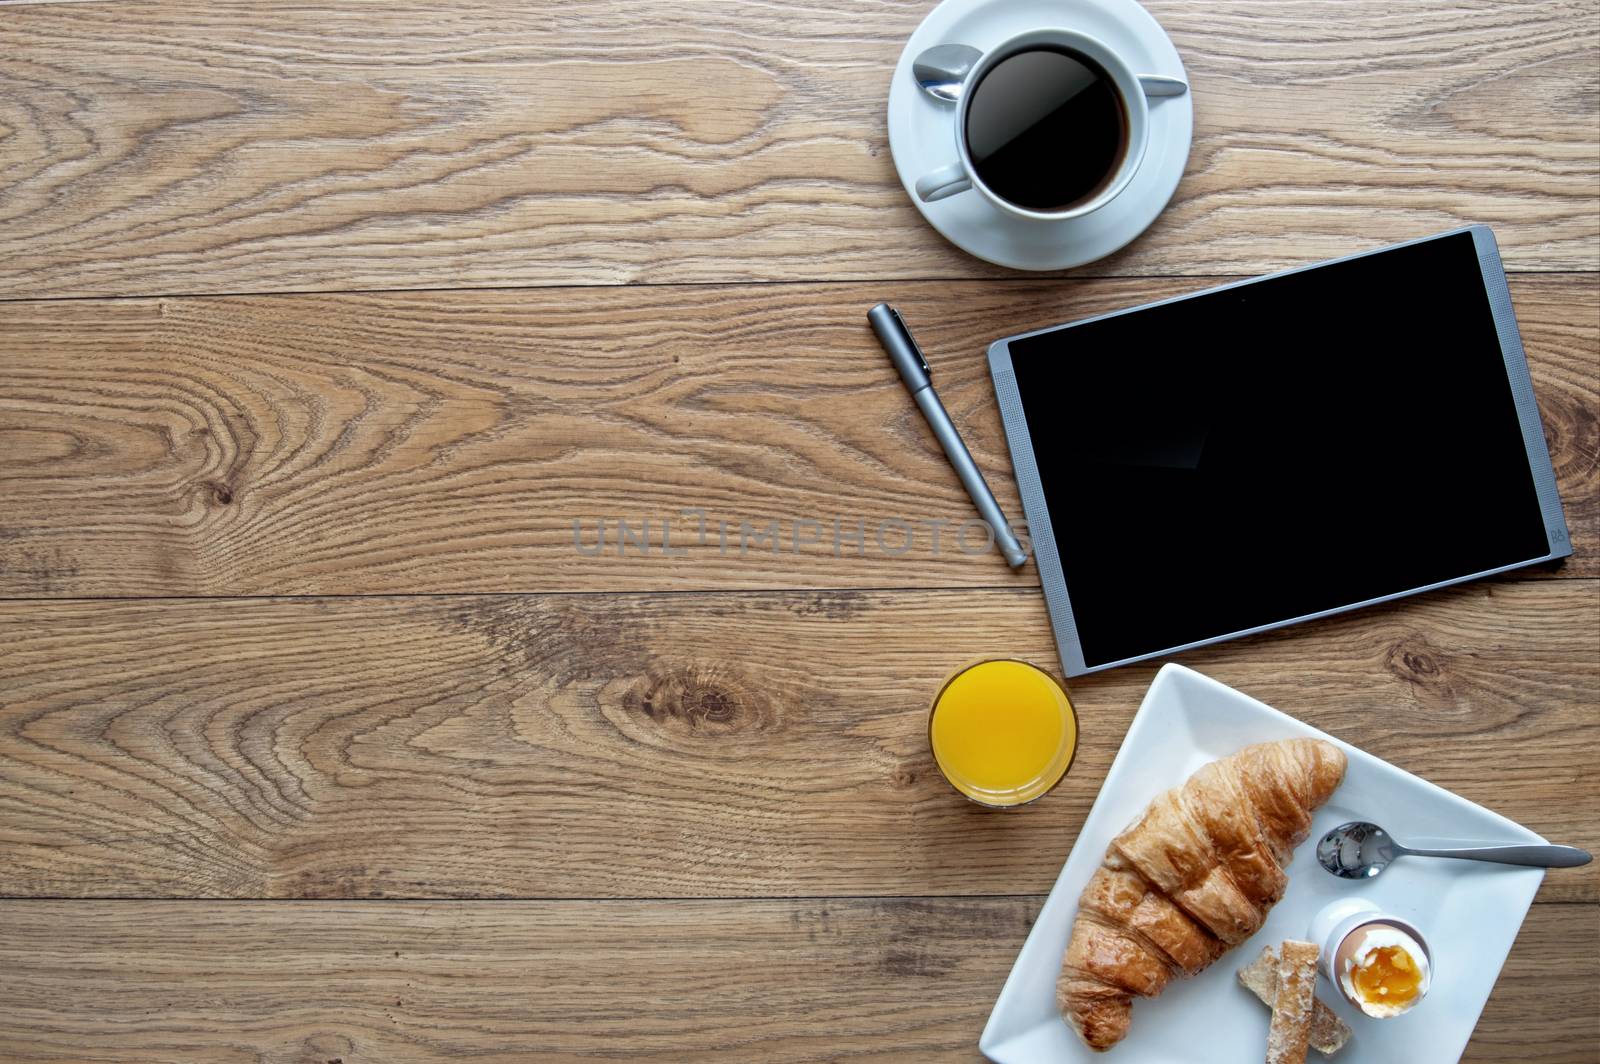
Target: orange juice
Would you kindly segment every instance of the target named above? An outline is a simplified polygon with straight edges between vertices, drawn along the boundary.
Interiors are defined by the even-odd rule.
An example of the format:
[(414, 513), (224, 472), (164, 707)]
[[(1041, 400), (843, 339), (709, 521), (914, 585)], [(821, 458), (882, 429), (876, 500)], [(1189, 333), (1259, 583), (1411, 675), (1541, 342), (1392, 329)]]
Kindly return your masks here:
[(1050, 791), (1066, 773), (1076, 752), (1077, 726), (1073, 708), (1064, 690), (1050, 675), (1027, 663), (1013, 660), (991, 660), (972, 665), (953, 676), (936, 697), (930, 718), (929, 735), (935, 761), (947, 780), (961, 793), (984, 805), (1003, 807), (1025, 804)]

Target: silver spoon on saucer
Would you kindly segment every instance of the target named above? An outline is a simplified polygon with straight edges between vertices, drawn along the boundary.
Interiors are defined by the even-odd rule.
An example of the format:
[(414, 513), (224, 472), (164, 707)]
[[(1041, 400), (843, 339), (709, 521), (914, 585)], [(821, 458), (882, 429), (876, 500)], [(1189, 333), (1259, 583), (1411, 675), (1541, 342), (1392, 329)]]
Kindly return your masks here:
[[(960, 44), (944, 44), (930, 47), (919, 54), (913, 63), (912, 72), (915, 79), (926, 94), (940, 101), (954, 103), (960, 100), (967, 76), (983, 54), (978, 48)], [(1156, 75), (1138, 75), (1146, 97), (1180, 96), (1188, 92), (1188, 85), (1180, 79)]]
[(944, 44), (930, 47), (919, 54), (912, 64), (912, 75), (926, 94), (945, 102), (957, 102), (961, 96), (966, 76), (982, 56), (982, 52), (973, 47), (960, 44)]
[(1418, 856), (1474, 860), (1513, 865), (1553, 868), (1585, 865), (1593, 859), (1588, 852), (1575, 847), (1548, 844), (1528, 845), (1506, 845), (1433, 849), (1410, 848), (1397, 843), (1377, 824), (1356, 821), (1344, 824), (1328, 832), (1317, 844), (1316, 852), (1319, 863), (1332, 874), (1348, 879), (1376, 878), (1396, 858), (1403, 856)]

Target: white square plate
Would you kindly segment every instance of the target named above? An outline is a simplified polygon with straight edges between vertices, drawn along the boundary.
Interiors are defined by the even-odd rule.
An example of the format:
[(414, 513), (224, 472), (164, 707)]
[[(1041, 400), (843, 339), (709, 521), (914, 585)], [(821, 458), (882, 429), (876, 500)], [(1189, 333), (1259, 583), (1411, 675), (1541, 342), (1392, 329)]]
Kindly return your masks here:
[[(1432, 952), (1434, 979), (1428, 997), (1408, 1015), (1382, 1021), (1368, 1018), (1343, 1002), (1321, 977), (1317, 992), (1355, 1031), (1349, 1044), (1329, 1060), (1345, 1064), (1450, 1064), (1460, 1058), (1543, 877), (1543, 870), (1439, 859), (1401, 858), (1373, 881), (1341, 881), (1315, 865), (1314, 843), (1326, 830), (1353, 819), (1379, 822), (1402, 841), (1426, 846), (1466, 840), (1513, 844), (1545, 842), (1533, 832), (1191, 670), (1169, 663), (1159, 671), (1132, 723), (1083, 828), (1015, 963), (980, 1040), (980, 1049), (997, 1064), (1056, 1064), (1069, 1061), (1130, 1061), (1142, 1064), (1232, 1064), (1263, 1059), (1270, 1011), (1237, 981), (1236, 972), (1266, 945), (1306, 936), (1312, 917), (1333, 900), (1360, 895), (1423, 929)], [(1194, 979), (1175, 979), (1157, 999), (1135, 999), (1128, 1038), (1104, 1055), (1091, 1052), (1059, 1017), (1054, 1000), (1055, 983), (1082, 889), (1098, 866), (1109, 843), (1159, 792), (1181, 783), (1200, 766), (1252, 743), (1296, 737), (1324, 738), (1340, 746), (1350, 758), (1345, 780), (1314, 818), (1311, 836), (1294, 852), (1287, 891), (1259, 932)]]

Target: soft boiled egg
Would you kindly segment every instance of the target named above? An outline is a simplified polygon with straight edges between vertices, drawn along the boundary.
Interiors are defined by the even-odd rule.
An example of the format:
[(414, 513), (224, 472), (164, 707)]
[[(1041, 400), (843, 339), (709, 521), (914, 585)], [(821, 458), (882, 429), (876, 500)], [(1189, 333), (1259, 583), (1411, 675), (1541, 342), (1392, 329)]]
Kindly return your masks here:
[(1427, 950), (1411, 935), (1393, 924), (1373, 922), (1359, 926), (1346, 935), (1337, 950), (1334, 966), (1343, 994), (1367, 1015), (1376, 1018), (1387, 1018), (1400, 1015), (1416, 1005), (1429, 990), (1431, 971)]

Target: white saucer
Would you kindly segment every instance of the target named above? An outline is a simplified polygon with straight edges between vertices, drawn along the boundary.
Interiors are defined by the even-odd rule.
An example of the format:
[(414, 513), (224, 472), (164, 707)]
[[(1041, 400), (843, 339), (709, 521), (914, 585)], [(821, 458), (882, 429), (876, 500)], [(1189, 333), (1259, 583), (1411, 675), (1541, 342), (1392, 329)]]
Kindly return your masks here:
[(1194, 125), (1192, 94), (1150, 99), (1150, 139), (1146, 157), (1129, 186), (1111, 203), (1081, 218), (1049, 223), (1025, 220), (1002, 212), (973, 190), (931, 203), (922, 202), (912, 187), (920, 176), (956, 159), (953, 105), (942, 104), (920, 91), (910, 70), (915, 57), (933, 44), (962, 43), (985, 49), (1026, 30), (1051, 27), (1072, 29), (1092, 35), (1118, 52), (1137, 73), (1188, 79), (1175, 47), (1155, 19), (1134, 0), (943, 0), (910, 36), (894, 72), (888, 99), (889, 142), (899, 176), (911, 200), (939, 233), (968, 253), (998, 265), (1025, 270), (1063, 270), (1102, 258), (1129, 243), (1152, 223), (1170, 199), (1185, 169)]

